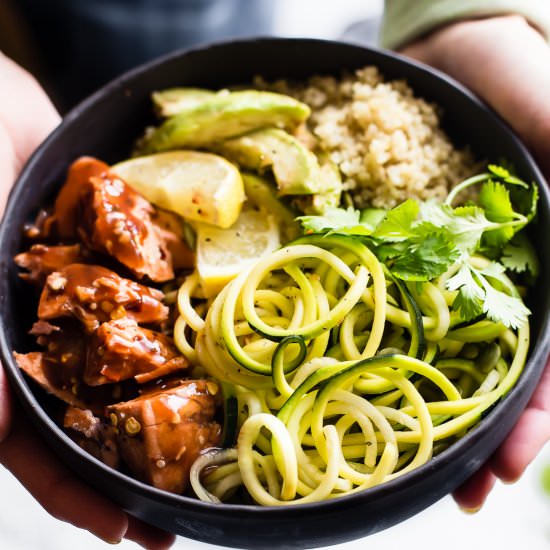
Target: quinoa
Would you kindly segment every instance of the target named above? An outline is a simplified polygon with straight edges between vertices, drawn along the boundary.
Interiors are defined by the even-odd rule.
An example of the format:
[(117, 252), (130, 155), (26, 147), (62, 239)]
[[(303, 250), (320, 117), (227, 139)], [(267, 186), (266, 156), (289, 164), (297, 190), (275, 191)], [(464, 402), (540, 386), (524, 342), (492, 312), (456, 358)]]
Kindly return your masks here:
[(456, 149), (441, 127), (441, 111), (437, 106), (415, 96), (412, 90), (404, 80), (386, 81), (376, 67), (368, 66), (340, 79), (330, 76), (313, 76), (305, 85), (293, 84), (283, 80), (270, 83), (256, 78), (256, 86), (292, 96), (308, 104), (313, 112), (307, 123), (307, 132), (301, 131), (298, 137), (314, 141), (317, 148), (328, 153), (329, 157), (340, 169), (344, 189), (353, 200), (356, 207), (392, 207), (409, 198), (426, 199), (431, 198), (444, 199), (451, 187), (474, 172), (477, 166), (470, 151)]

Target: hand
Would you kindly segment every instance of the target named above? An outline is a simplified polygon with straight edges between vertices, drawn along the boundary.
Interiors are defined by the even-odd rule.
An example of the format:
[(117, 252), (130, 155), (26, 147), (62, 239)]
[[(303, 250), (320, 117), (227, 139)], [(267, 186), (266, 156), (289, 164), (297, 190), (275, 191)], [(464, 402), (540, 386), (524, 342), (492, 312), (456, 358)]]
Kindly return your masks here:
[[(44, 444), (21, 410), (12, 399), (5, 374), (0, 365), (0, 463), (9, 469), (49, 513), (59, 519), (88, 530), (100, 538), (110, 543), (119, 542), (123, 538), (133, 540), (145, 547), (159, 550), (170, 547), (174, 541), (174, 537), (125, 514), (120, 508), (71, 474)], [(59, 116), (44, 92), (31, 76), (0, 53), (0, 168), (0, 215), (3, 210), (9, 190), (25, 161), (41, 141), (59, 123)]]
[[(541, 35), (518, 15), (460, 22), (450, 25), (405, 48), (401, 52), (445, 72), (464, 84), (493, 107), (514, 129), (535, 156), (546, 178), (550, 178), (550, 69), (550, 48)], [(510, 435), (487, 463), (454, 493), (455, 500), (464, 509), (474, 511), (480, 508), (498, 478), (505, 482), (512, 482), (518, 479), (543, 446), (550, 438), (550, 362), (548, 362), (541, 380), (528, 406)]]

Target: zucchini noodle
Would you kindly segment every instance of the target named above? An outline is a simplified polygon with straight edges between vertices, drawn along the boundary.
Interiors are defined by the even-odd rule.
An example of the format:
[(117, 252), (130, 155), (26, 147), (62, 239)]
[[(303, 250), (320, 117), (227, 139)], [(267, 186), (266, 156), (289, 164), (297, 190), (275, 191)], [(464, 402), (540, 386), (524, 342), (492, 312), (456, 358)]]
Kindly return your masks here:
[(386, 482), (419, 467), (464, 434), (516, 383), (525, 363), (529, 345), (528, 322), (514, 330), (485, 318), (464, 324), (451, 309), (455, 294), (444, 287), (454, 268), (433, 282), (411, 283), (393, 278), (365, 245), (348, 236), (312, 234), (299, 239), (265, 257), (233, 279), (216, 297), (206, 300), (202, 297), (197, 273), (188, 276), (177, 295), (179, 314), (174, 334), (177, 347), (192, 362), (223, 383), (226, 401), (231, 397), (234, 410), (226, 406), (226, 424), (232, 415), (235, 433), (226, 434), (226, 449), (209, 450), (195, 462), (190, 477), (198, 498), (212, 503), (227, 500), (243, 486), (254, 502), (264, 505), (292, 505), (339, 497)]

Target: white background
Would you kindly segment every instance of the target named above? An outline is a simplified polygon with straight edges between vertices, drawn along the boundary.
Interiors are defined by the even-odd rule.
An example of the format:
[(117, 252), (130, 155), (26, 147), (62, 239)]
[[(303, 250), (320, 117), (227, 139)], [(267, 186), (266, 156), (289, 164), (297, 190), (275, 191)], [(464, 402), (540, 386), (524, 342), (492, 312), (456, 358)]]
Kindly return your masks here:
[[(478, 550), (500, 549), (545, 550), (550, 548), (550, 495), (546, 495), (541, 489), (541, 477), (543, 469), (550, 464), (550, 447), (546, 447), (520, 481), (514, 485), (498, 484), (481, 511), (474, 515), (461, 513), (449, 496), (415, 517), (389, 530), (364, 539), (331, 548), (339, 550), (366, 548), (370, 550), (392, 550), (402, 546), (410, 550)], [(96, 539), (92, 535), (52, 519), (4, 468), (0, 467), (0, 550), (103, 550), (113, 547)], [(278, 0), (275, 27), (278, 34), (289, 36), (308, 36), (330, 38), (338, 38), (351, 23), (369, 16), (380, 14), (383, 0)], [(179, 538), (174, 548), (182, 550), (209, 550), (217, 547)], [(118, 548), (129, 550), (137, 548), (134, 543), (123, 541)]]

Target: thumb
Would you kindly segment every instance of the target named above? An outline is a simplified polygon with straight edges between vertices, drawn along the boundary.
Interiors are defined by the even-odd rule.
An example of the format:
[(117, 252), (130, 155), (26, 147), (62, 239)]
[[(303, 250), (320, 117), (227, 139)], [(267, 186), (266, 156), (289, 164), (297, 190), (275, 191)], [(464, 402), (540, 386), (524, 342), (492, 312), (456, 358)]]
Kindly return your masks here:
[(60, 121), (60, 117), (45, 92), (31, 75), (0, 52), (0, 167), (0, 212), (2, 211), (9, 191), (17, 175), (28, 158), (40, 143)]
[(12, 139), (13, 147), (16, 157), (16, 170), (20, 170), (23, 164), (38, 145), (60, 121), (60, 116), (44, 91), (34, 77), (0, 52), (0, 73), (2, 84), (0, 91), (0, 123)]
[(0, 364), (0, 444), (8, 437), (12, 421), (12, 411), (10, 390), (5, 372)]

